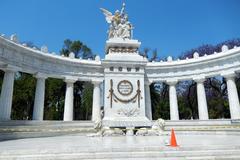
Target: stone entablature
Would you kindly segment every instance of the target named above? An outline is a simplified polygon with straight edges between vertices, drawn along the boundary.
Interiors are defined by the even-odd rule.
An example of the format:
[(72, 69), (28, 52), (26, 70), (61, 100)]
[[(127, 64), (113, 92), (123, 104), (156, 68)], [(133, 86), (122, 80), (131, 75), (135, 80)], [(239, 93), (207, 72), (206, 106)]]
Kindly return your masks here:
[(70, 76), (77, 77), (81, 80), (86, 81), (90, 81), (95, 78), (103, 78), (103, 69), (101, 63), (101, 61), (93, 60), (74, 59), (57, 55), (47, 53), (31, 48), (25, 46), (14, 42), (5, 38), (0, 37), (0, 68), (2, 69), (6, 68), (6, 65), (11, 65), (19, 68), (18, 72), (20, 71), (32, 74), (36, 74), (38, 72), (46, 74), (48, 77), (64, 79), (66, 76)]
[[(141, 44), (140, 42), (136, 40), (128, 39), (122, 40), (124, 39), (115, 38), (117, 39), (111, 39), (107, 40), (106, 45), (106, 46), (105, 50), (106, 54), (117, 53), (126, 53), (130, 54), (128, 53), (138, 54), (138, 50)], [(120, 42), (122, 43), (119, 43)]]
[[(0, 68), (2, 69), (6, 68), (6, 65), (11, 65), (19, 68), (19, 72), (20, 71), (32, 74), (36, 74), (38, 72), (44, 73), (50, 77), (57, 78), (63, 78), (67, 76), (73, 76), (80, 77), (84, 80), (91, 81), (92, 78), (103, 78), (104, 71), (104, 67), (108, 66), (111, 67), (112, 63), (110, 64), (107, 59), (108, 54), (103, 65), (101, 60), (92, 60), (74, 59), (70, 58), (43, 52), (32, 48), (27, 47), (16, 42), (0, 36)], [(160, 81), (166, 81), (170, 79), (185, 80), (192, 80), (200, 75), (204, 77), (211, 77), (224, 74), (226, 72), (239, 72), (240, 68), (240, 47), (236, 47), (228, 51), (224, 46), (222, 52), (204, 56), (202, 57), (195, 56), (195, 58), (190, 59), (170, 61), (158, 62), (149, 62), (144, 58), (139, 59), (144, 67), (146, 62), (145, 72), (146, 76), (149, 80), (153, 82)], [(130, 61), (135, 59), (134, 58), (137, 53), (133, 53), (133, 59), (127, 60), (123, 59), (123, 66), (114, 66), (117, 67), (123, 67), (124, 72), (129, 65), (132, 69), (135, 63)], [(119, 53), (117, 54), (111, 54), (111, 56), (115, 56), (116, 60), (122, 58), (123, 58), (124, 54)], [(110, 47), (108, 44), (106, 48)], [(136, 48), (141, 44), (139, 43)], [(113, 45), (115, 42), (112, 42)]]
[(189, 59), (172, 61), (168, 62), (148, 62), (146, 68), (146, 74), (149, 80), (155, 82), (159, 81), (163, 82), (172, 79), (180, 81), (183, 80), (192, 80), (200, 76), (205, 78), (217, 76), (221, 76), (223, 74), (227, 72), (235, 73), (240, 71), (240, 47), (235, 47), (233, 49), (210, 55)]

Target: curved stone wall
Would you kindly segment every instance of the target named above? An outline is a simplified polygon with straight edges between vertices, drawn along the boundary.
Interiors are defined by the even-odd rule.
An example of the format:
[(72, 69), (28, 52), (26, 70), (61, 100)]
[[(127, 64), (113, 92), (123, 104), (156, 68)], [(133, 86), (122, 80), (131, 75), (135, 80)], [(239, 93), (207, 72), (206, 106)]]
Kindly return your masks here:
[(60, 78), (72, 77), (72, 78), (85, 81), (90, 81), (94, 79), (103, 79), (103, 69), (101, 65), (101, 61), (89, 60), (84, 60), (66, 57), (61, 56), (43, 52), (32, 48), (27, 47), (2, 37), (0, 37), (0, 68), (4, 70), (6, 68), (10, 66), (15, 68), (19, 71), (28, 73), (33, 74), (41, 73), (46, 75), (47, 77)]
[[(17, 70), (28, 73), (33, 74), (41, 73), (45, 74), (49, 77), (58, 78), (74, 77), (79, 80), (91, 81), (93, 79), (103, 79), (104, 69), (100, 60), (86, 60), (64, 57), (57, 55), (49, 53), (45, 53), (36, 49), (27, 47), (18, 43), (3, 37), (0, 37), (0, 68), (4, 70), (8, 66), (12, 66), (17, 67)], [(211, 55), (201, 56), (203, 57), (195, 56), (195, 58), (189, 59), (172, 61), (170, 57), (168, 61), (162, 62), (148, 62), (145, 71), (146, 77), (152, 82), (158, 81), (185, 80), (192, 80), (196, 78), (203, 77), (212, 77), (220, 75), (224, 76), (227, 73), (232, 74), (240, 71), (240, 47), (236, 47), (230, 50), (228, 50), (226, 46), (223, 46), (223, 51), (220, 53), (215, 53)]]
[(191, 59), (179, 60), (175, 61), (159, 62), (148, 63), (146, 69), (146, 74), (150, 81), (158, 81), (179, 80), (177, 81), (184, 80), (192, 80), (196, 78), (203, 77), (207, 78), (210, 77), (218, 76), (219, 75), (224, 76), (227, 74), (232, 74), (239, 71), (240, 69), (240, 47), (236, 47), (230, 50), (227, 50), (226, 45), (222, 47), (226, 49), (226, 50), (224, 50), (220, 53), (216, 53), (211, 55), (207, 55), (202, 57), (196, 57)]

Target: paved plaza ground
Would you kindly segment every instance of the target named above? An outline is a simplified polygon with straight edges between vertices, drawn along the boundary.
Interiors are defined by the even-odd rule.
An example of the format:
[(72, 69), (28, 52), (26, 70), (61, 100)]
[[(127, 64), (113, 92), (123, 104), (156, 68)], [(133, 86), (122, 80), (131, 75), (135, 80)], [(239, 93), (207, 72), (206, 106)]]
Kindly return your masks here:
[(182, 159), (196, 159), (199, 157), (205, 159), (228, 159), (232, 157), (232, 159), (240, 159), (240, 141), (239, 134), (233, 134), (231, 135), (222, 133), (220, 134), (186, 134), (182, 133), (178, 134), (176, 131), (177, 140), (180, 147), (174, 148), (165, 145), (166, 141), (169, 140), (169, 135), (161, 136), (129, 136), (107, 137), (88, 137), (85, 135), (76, 134), (52, 137), (32, 138), (21, 139), (1, 141), (0, 144), (0, 159), (77, 159), (148, 159), (159, 159), (160, 156), (163, 159), (169, 159), (173, 158)]

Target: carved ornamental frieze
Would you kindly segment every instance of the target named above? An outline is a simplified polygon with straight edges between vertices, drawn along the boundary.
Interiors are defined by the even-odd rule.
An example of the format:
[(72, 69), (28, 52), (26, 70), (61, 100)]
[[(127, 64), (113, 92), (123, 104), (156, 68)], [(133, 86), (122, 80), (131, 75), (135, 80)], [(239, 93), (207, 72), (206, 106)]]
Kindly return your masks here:
[(129, 54), (130, 53), (134, 54), (138, 53), (138, 48), (125, 48), (115, 47), (113, 48), (109, 48), (109, 53), (125, 53)]
[(110, 106), (112, 109), (113, 100), (116, 103), (131, 103), (129, 102), (136, 103), (137, 101), (138, 105), (138, 108), (140, 108), (140, 101), (143, 97), (141, 95), (140, 85), (140, 81), (138, 79), (137, 84), (137, 88), (136, 93), (132, 96), (130, 97), (133, 91), (133, 87), (132, 83), (126, 80), (120, 81), (117, 86), (118, 92), (123, 96), (127, 98), (122, 98), (118, 96), (114, 93), (113, 85), (113, 81), (111, 78), (110, 82), (110, 85), (109, 96), (106, 98), (110, 99)]
[(131, 108), (127, 108), (125, 109), (119, 109), (117, 112), (118, 115), (129, 117), (134, 117), (139, 115), (140, 114), (140, 110), (138, 108), (134, 108), (130, 109)]

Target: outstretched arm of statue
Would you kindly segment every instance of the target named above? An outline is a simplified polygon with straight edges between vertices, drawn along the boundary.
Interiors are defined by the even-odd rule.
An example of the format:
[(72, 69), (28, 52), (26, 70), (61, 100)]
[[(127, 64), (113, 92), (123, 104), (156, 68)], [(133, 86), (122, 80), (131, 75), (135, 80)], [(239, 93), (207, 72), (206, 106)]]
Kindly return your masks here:
[(125, 3), (122, 4), (122, 8), (120, 14), (121, 15), (123, 15), (125, 12)]

